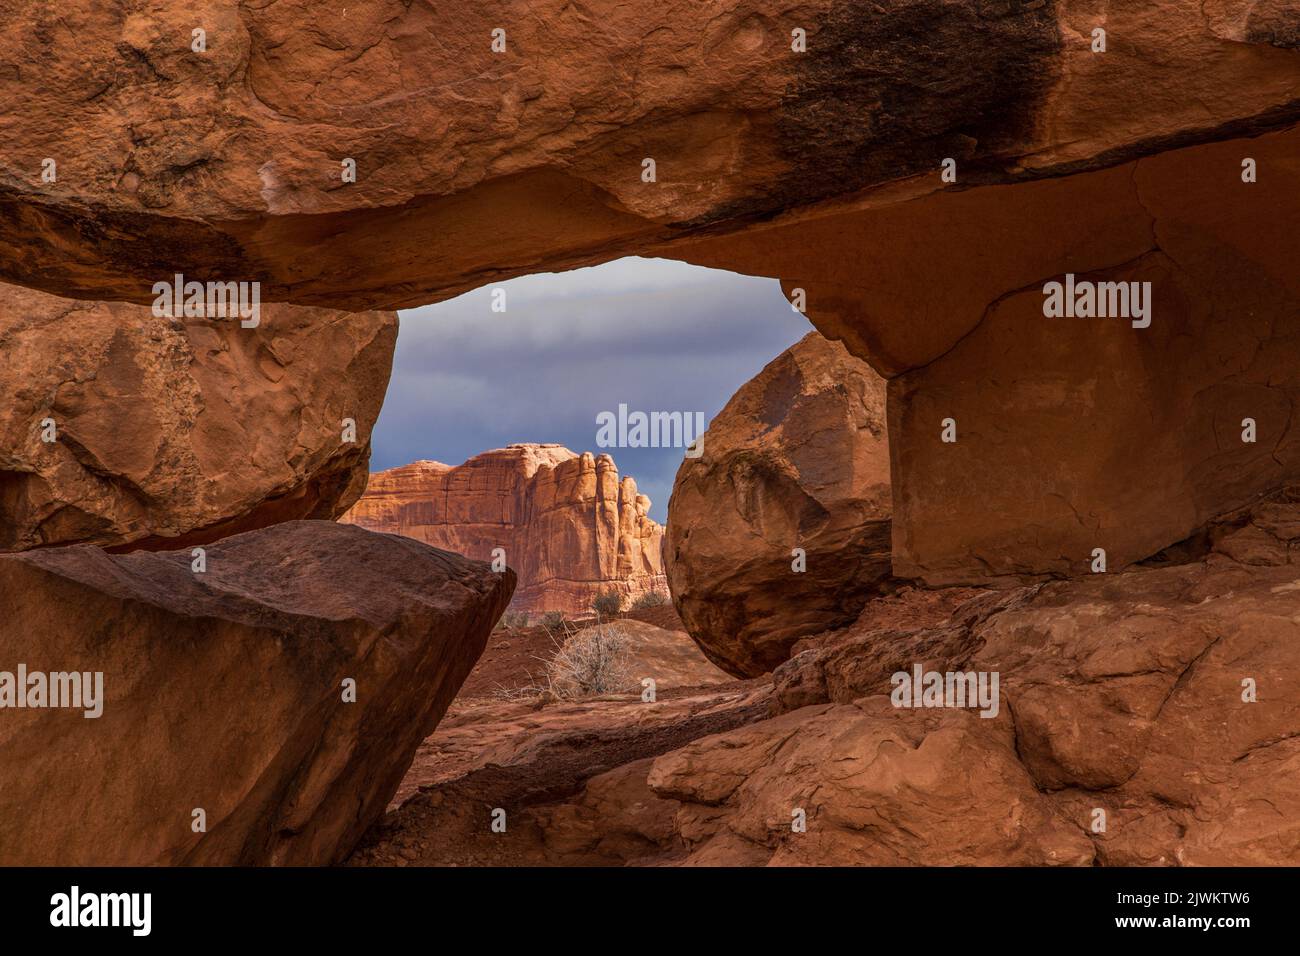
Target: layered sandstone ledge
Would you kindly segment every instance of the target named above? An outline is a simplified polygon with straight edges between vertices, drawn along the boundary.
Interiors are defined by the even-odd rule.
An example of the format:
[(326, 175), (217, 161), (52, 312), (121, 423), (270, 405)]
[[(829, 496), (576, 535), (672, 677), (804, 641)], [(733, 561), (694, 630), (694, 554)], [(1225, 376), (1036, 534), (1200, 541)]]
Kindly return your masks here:
[(650, 498), (640, 494), (631, 475), (620, 478), (610, 455), (578, 454), (555, 444), (517, 444), (475, 456), (457, 467), (426, 460), (372, 474), (366, 492), (340, 520), (375, 530), (400, 534), (480, 560), (492, 561), (498, 548), (519, 579), (513, 606), (521, 611), (587, 612), (598, 593), (613, 589), (623, 596), (625, 603), (649, 592), (667, 593), (661, 550), (663, 527), (648, 517)]
[[(870, 211), (941, 190), (941, 160), (956, 159), (961, 183), (1022, 182), (1097, 168), (1182, 145), (1249, 135), (1295, 122), (1300, 113), (1294, 6), (1289, 0), (1181, 0), (1103, 5), (1057, 0), (904, 0), (882, 5), (838, 0), (681, 0), (579, 7), (562, 0), (455, 3), (448, 9), (376, 0), (325, 9), (308, 0), (254, 6), (230, 0), (104, 6), (17, 0), (6, 9), (14, 28), (0, 38), (0, 60), (13, 71), (0, 133), (6, 145), (0, 176), (0, 277), (70, 295), (146, 302), (151, 283), (173, 274), (263, 281), (265, 299), (351, 309), (419, 305), (510, 275), (578, 266), (642, 250), (680, 257), (702, 233), (737, 233), (772, 217), (818, 214), (842, 202)], [(647, 157), (657, 162), (654, 183), (642, 180)], [(495, 29), (507, 31), (504, 51), (492, 51)], [(42, 178), (46, 158), (58, 165), (55, 182)], [(1097, 29), (1106, 31), (1106, 52), (1094, 52)], [(348, 159), (356, 161), (355, 183), (343, 177)], [(203, 51), (192, 48), (195, 29), (204, 30)]]

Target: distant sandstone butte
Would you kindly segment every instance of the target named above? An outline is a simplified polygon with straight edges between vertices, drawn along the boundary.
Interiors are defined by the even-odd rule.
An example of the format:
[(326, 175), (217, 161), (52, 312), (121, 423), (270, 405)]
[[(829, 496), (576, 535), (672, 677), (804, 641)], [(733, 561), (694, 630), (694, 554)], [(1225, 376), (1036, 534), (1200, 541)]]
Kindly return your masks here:
[(575, 453), (560, 445), (527, 443), (485, 452), (455, 467), (432, 461), (420, 461), (372, 474), (365, 494), (340, 520), (373, 530), (401, 534), (481, 560), (491, 560), (493, 548), (504, 547), (507, 562), (520, 578), (512, 608), (532, 612), (555, 610), (571, 613), (585, 612), (598, 592), (614, 587), (628, 600), (650, 591), (667, 592), (661, 553), (663, 527), (648, 517), (650, 498), (639, 494), (633, 477), (619, 478), (614, 461), (608, 454)]

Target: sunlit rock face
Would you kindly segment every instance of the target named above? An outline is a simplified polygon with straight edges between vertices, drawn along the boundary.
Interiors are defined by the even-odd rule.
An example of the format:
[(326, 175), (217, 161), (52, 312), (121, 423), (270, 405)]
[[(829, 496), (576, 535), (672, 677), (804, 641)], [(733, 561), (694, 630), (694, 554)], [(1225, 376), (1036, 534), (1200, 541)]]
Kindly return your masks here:
[(253, 328), (229, 318), (170, 319), (137, 305), (65, 299), (14, 286), (0, 285), (0, 516), (0, 552), (82, 542), (120, 549), (188, 546), (295, 518), (337, 518), (365, 488), (371, 433), (387, 387), (397, 332), (396, 315), (379, 312), (356, 313), (282, 305), (264, 305)]
[(645, 593), (667, 591), (660, 548), (664, 528), (648, 517), (650, 499), (638, 493), (632, 476), (620, 477), (610, 455), (578, 454), (555, 444), (519, 444), (481, 454), (456, 467), (426, 460), (372, 474), (366, 493), (342, 519), (374, 530), (401, 534), (481, 560), (493, 561), (496, 551), (520, 579), (513, 606), (519, 611), (586, 613), (600, 592), (615, 590), (626, 605)]

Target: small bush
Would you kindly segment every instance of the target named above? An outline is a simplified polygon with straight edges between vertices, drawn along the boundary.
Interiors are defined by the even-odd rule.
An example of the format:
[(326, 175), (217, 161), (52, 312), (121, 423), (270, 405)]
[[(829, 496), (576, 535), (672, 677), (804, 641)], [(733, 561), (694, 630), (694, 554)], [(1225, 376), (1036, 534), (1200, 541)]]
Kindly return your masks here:
[(566, 621), (565, 613), (561, 611), (549, 611), (542, 614), (541, 623), (549, 633), (554, 634), (562, 628)]
[(601, 620), (617, 617), (622, 609), (622, 597), (617, 590), (611, 588), (600, 592), (592, 602), (591, 607)]
[(668, 596), (658, 591), (651, 591), (638, 596), (631, 605), (631, 610), (642, 610), (664, 606), (669, 604)]
[(578, 631), (572, 631), (547, 666), (547, 678), (550, 691), (556, 698), (571, 699), (587, 696), (627, 692), (631, 676), (630, 648), (627, 634), (617, 626), (597, 625)]
[(527, 612), (517, 611), (507, 611), (499, 621), (498, 626), (508, 630), (512, 630), (527, 627), (529, 624), (529, 616)]

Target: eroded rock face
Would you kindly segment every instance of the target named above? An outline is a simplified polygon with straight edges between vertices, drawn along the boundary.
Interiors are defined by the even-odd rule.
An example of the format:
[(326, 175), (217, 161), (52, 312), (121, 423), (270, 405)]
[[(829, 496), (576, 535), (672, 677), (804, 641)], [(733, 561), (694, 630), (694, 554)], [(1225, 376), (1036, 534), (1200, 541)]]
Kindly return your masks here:
[[(939, 161), (954, 157), (970, 180), (1016, 181), (1096, 167), (1184, 142), (1225, 138), (1295, 121), (1300, 87), (1289, 5), (1241, 0), (1175, 0), (1155, 6), (931, 0), (898, 0), (869, 7), (849, 0), (739, 0), (722, 10), (683, 0), (654, 5), (523, 0), (438, 7), (369, 0), (326, 11), (308, 0), (254, 6), (230, 0), (49, 6), (38, 0), (17, 0), (6, 10), (13, 22), (33, 25), (0, 38), (0, 62), (11, 64), (16, 80), (0, 129), (6, 148), (0, 181), (0, 267), (5, 278), (75, 296), (145, 300), (151, 282), (179, 273), (264, 282), (266, 298), (350, 309), (423, 304), (504, 275), (576, 266), (652, 247), (666, 255), (702, 230), (733, 233), (782, 213), (821, 209), (846, 197), (886, 204), (939, 189)], [(1107, 52), (1092, 51), (1096, 27), (1108, 31)], [(57, 160), (57, 181), (41, 180), (45, 158)], [(655, 182), (641, 179), (645, 158), (656, 159)], [(506, 30), (506, 49), (492, 51), (495, 28)], [(355, 183), (342, 179), (346, 159), (356, 160)], [(203, 51), (194, 50), (194, 29), (206, 31)]]
[(588, 612), (596, 594), (613, 588), (629, 599), (666, 588), (661, 553), (662, 526), (648, 517), (650, 498), (639, 494), (632, 476), (620, 477), (610, 455), (577, 454), (556, 444), (518, 444), (475, 456), (457, 467), (425, 460), (371, 475), (365, 494), (342, 519), (374, 530), (400, 534), (490, 562), (495, 548), (504, 548), (507, 563), (520, 576), (514, 607), (526, 611)]
[[(365, 485), (372, 427), (386, 390), (397, 332), (396, 315), (377, 312), (357, 314), (290, 306), (265, 306), (257, 328), (243, 328), (238, 321), (191, 319), (179, 324), (136, 305), (68, 300), (12, 286), (0, 286), (0, 475), (0, 551), (86, 542), (110, 547), (180, 547), (294, 518), (335, 518), (358, 497)], [(344, 441), (344, 418), (355, 422), (355, 442)]]
[[(701, 244), (699, 263), (777, 272), (788, 289), (804, 288), (811, 319), (890, 378), (888, 405), (894, 499), (894, 573), (935, 585), (1087, 574), (1100, 547), (1111, 571), (1149, 557), (1192, 534), (1217, 515), (1241, 507), (1300, 475), (1294, 427), (1300, 287), (1294, 268), (1292, 223), (1300, 213), (1299, 129), (1173, 151), (1101, 171), (1005, 187), (965, 188), (891, 207), (771, 227)], [(1149, 283), (1150, 326), (1133, 327), (1140, 317), (1047, 317), (1043, 287), (1069, 273), (1081, 282)], [(1242, 182), (1246, 158), (1270, 178)], [(1243, 441), (1245, 419), (1253, 420), (1255, 442)]]
[[(102, 715), (88, 720), (79, 709), (5, 709), (0, 724), (0, 764), (6, 771), (0, 794), (0, 845), (8, 865), (329, 864), (345, 856), (394, 793), (420, 742), (432, 731), (473, 666), (513, 590), (514, 575), (404, 538), (323, 521), (294, 521), (226, 539), (206, 549), (206, 572), (194, 573), (189, 551), (114, 555), (83, 545), (0, 557), (0, 590), (6, 611), (0, 623), (0, 671), (102, 672)], [(205, 813), (206, 833), (192, 830), (196, 808)], [(355, 703), (343, 700), (348, 680), (355, 681)]]
[(715, 663), (737, 676), (757, 676), (782, 663), (799, 637), (851, 623), (890, 571), (889, 551), (891, 498), (883, 380), (868, 366), (814, 331), (784, 353), (738, 391), (705, 431), (702, 456), (682, 461), (670, 500), (666, 548), (668, 579), (677, 610), (694, 639)]
[[(1111, 570), (1141, 560), (1185, 538), (1214, 518), (1300, 477), (1300, 442), (1292, 423), (1300, 419), (1300, 283), (1291, 264), (1289, 221), (1300, 214), (1300, 169), (1293, 164), (1299, 132), (1242, 143), (1220, 144), (1142, 160), (1130, 167), (1131, 185), (1090, 201), (1132, 221), (1130, 226), (1098, 233), (1099, 256), (1073, 259), (1078, 281), (1147, 283), (1150, 327), (1137, 327), (1127, 318), (1046, 318), (1042, 281), (1009, 286), (972, 331), (942, 357), (891, 380), (890, 402), (896, 485), (895, 571), (934, 583), (983, 580), (992, 575), (1087, 574), (1100, 548)], [(1266, 188), (1240, 182), (1243, 155), (1284, 179)], [(1061, 200), (1093, 191), (1087, 180), (1106, 174), (1063, 181)], [(941, 419), (956, 421), (957, 442), (941, 442)], [(1022, 222), (1047, 222), (1030, 214)]]

